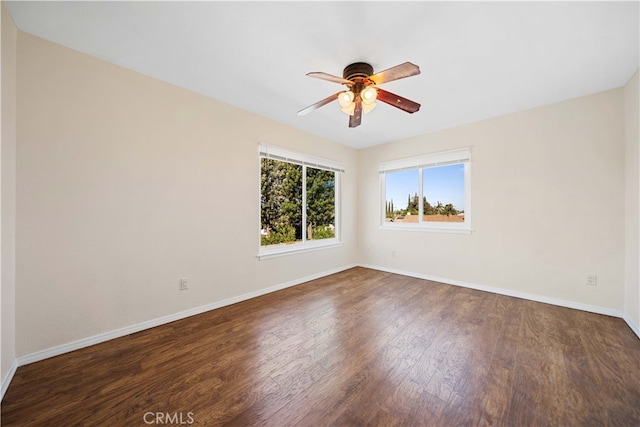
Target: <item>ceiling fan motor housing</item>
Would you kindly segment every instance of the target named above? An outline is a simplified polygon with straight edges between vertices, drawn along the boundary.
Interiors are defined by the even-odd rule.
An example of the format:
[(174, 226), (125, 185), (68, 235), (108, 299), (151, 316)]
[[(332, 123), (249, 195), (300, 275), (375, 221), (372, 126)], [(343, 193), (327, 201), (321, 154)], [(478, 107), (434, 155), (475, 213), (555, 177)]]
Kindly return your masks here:
[(349, 80), (353, 80), (357, 78), (363, 80), (367, 78), (373, 74), (373, 67), (367, 63), (358, 62), (348, 65), (343, 71), (343, 78)]

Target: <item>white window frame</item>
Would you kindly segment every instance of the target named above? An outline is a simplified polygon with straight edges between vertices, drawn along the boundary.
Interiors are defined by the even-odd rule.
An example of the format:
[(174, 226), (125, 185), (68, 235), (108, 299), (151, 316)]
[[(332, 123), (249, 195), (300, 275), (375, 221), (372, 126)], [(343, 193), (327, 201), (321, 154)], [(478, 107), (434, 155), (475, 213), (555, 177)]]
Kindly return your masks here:
[[(344, 165), (339, 162), (297, 152), (271, 145), (259, 144), (258, 168), (261, 172), (261, 159), (266, 158), (302, 165), (302, 197), (303, 203), (302, 222), (303, 226), (302, 241), (285, 245), (262, 246), (260, 236), (258, 232), (258, 258), (262, 260), (287, 255), (342, 246), (341, 235), (341, 176), (345, 171)], [(335, 237), (326, 239), (306, 240), (306, 218), (307, 214), (306, 203), (306, 170), (307, 166), (317, 169), (329, 170), (335, 172)], [(258, 224), (261, 225), (261, 211), (260, 207), (261, 197), (260, 179), (258, 181), (258, 208)]]
[[(464, 148), (401, 159), (381, 162), (379, 168), (381, 196), (380, 203), (380, 223), (382, 229), (391, 230), (401, 230), (468, 234), (472, 233), (471, 222), (471, 147)], [(445, 166), (460, 163), (464, 164), (464, 189), (465, 195), (464, 222), (431, 222), (423, 221), (423, 169), (431, 167)], [(386, 221), (386, 182), (385, 178), (387, 173), (418, 169), (419, 219), (419, 223), (399, 223)]]

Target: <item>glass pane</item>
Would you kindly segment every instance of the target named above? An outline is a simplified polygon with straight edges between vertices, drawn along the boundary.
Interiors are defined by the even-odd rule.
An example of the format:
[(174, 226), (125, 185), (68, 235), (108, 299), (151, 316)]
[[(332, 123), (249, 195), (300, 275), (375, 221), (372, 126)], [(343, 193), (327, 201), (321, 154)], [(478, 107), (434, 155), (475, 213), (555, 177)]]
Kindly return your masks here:
[(307, 219), (306, 236), (307, 240), (317, 240), (335, 237), (335, 172), (307, 167), (306, 172)]
[(302, 240), (302, 166), (277, 160), (261, 158), (261, 245), (289, 244)]
[(385, 196), (386, 200), (385, 211), (385, 222), (418, 223), (419, 206), (418, 185), (419, 187), (418, 169), (385, 173)]
[(423, 169), (423, 221), (434, 222), (464, 222), (465, 197), (464, 174), (464, 164), (450, 165)]

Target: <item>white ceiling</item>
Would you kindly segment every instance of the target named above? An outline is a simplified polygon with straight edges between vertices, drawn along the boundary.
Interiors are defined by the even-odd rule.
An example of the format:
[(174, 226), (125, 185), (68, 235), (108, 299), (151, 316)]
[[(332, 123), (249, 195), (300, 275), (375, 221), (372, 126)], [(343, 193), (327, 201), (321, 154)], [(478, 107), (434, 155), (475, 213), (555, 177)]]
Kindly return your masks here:
[[(622, 86), (639, 68), (639, 2), (308, 2), (21, 2), (6, 2), (18, 29), (292, 126), (356, 148), (370, 146)], [(304, 76), (309, 71), (321, 71), (340, 76), (345, 65), (358, 61), (369, 62), (376, 72), (409, 61), (421, 66), (421, 75), (381, 85), (384, 89), (423, 104), (420, 111), (412, 115), (382, 103), (364, 118), (360, 127), (348, 129), (348, 118), (334, 102), (300, 118), (297, 111), (340, 90), (344, 86)]]

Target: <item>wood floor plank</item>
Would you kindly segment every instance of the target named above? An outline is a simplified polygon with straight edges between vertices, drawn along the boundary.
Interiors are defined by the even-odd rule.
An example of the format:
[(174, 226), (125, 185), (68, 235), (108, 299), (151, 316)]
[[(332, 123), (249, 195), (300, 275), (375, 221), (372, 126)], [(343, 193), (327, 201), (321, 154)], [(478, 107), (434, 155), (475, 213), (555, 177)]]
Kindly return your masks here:
[[(640, 425), (640, 342), (623, 320), (359, 267), (293, 287), (19, 368), (1, 404), (2, 426), (78, 425), (83, 426), (146, 426), (145, 413), (178, 415), (198, 426), (395, 426), (445, 426), (460, 425), (527, 426)], [(168, 425), (180, 425), (174, 417)]]
[(496, 296), (494, 303), (487, 317), (487, 333), (492, 334), (496, 337), (494, 346), (488, 368), (487, 376), (482, 389), (482, 402), (479, 409), (479, 420), (481, 425), (505, 425), (507, 420), (510, 407), (510, 399), (513, 389), (514, 370), (517, 351), (518, 337), (522, 320), (522, 300), (505, 296)]

